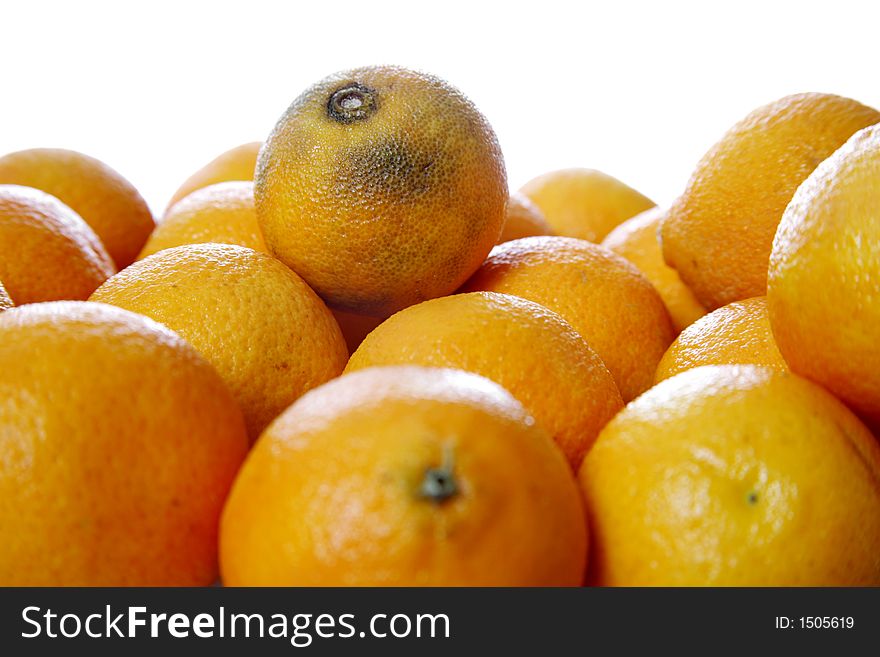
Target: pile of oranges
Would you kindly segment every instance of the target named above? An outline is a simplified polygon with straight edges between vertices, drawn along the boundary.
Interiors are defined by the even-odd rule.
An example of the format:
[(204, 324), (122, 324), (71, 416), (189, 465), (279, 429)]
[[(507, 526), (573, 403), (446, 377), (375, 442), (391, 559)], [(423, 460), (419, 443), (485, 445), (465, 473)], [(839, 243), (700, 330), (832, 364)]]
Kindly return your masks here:
[(436, 77), (393, 66), (344, 71), (318, 82), (295, 99), (265, 141), (230, 149), (184, 182), (158, 222), (136, 190), (111, 167), (77, 152), (36, 148), (0, 158), (0, 585), (181, 585), (284, 586), (880, 585), (880, 187), (880, 113), (851, 99), (823, 94), (792, 95), (758, 109), (732, 128), (702, 159), (679, 198), (667, 209), (599, 170), (573, 169), (545, 173), (511, 195), (499, 142), (486, 119), (458, 90)]

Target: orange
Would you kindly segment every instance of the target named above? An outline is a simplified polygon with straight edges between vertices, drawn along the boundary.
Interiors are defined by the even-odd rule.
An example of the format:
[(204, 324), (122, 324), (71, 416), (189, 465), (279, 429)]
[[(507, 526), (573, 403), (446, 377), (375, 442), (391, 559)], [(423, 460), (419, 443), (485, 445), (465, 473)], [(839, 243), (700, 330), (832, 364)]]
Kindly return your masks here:
[(771, 323), (779, 348), (792, 370), (825, 386), (880, 428), (880, 240), (880, 125), (858, 132), (803, 183), (785, 212), (775, 239), (770, 264), (768, 299)]
[(554, 234), (539, 208), (525, 195), (518, 193), (513, 193), (508, 201), (505, 220), (501, 236), (497, 243), (501, 243), (530, 236)]
[(526, 183), (519, 191), (537, 205), (554, 233), (561, 236), (572, 237), (598, 243), (614, 228), (622, 222), (654, 206), (655, 202), (613, 177), (592, 169), (572, 168), (553, 171), (539, 176)]
[(192, 193), (169, 209), (145, 245), (137, 259), (142, 259), (164, 249), (188, 244), (207, 243), (235, 244), (268, 253), (254, 214), (253, 182), (228, 182), (207, 186)]
[(217, 533), (222, 504), (248, 446), (241, 413), (216, 371), (178, 336), (145, 317), (100, 304), (77, 302), (31, 304), (0, 313), (0, 487), (0, 586), (207, 586), (217, 579)]
[(501, 234), (508, 193), (504, 162), (495, 134), (485, 118), (460, 92), (436, 77), (395, 67), (368, 67), (342, 72), (320, 81), (297, 98), (278, 122), (260, 154), (255, 181), (257, 218), (270, 251), (299, 274), (335, 309), (383, 318), (409, 305), (454, 292), (481, 263)]
[(479, 291), (431, 300), (399, 312), (374, 329), (350, 358), (346, 372), (378, 365), (416, 365), (458, 368), (482, 375), (504, 386), (525, 406), (553, 437), (573, 467), (577, 467), (602, 427), (622, 406), (620, 395), (609, 372), (595, 353), (562, 318), (542, 306), (513, 296)]
[(817, 166), (859, 129), (880, 121), (880, 113), (853, 100), (827, 94), (807, 93), (787, 97), (757, 109), (733, 127), (699, 162), (685, 191), (672, 206), (660, 227), (664, 257), (704, 306), (711, 310), (734, 301), (766, 294), (768, 262), (774, 235), (783, 212), (798, 186)]
[(155, 225), (151, 211), (144, 200), (133, 186), (117, 172), (99, 160), (74, 151), (59, 149), (31, 149), (8, 154), (0, 158), (0, 182), (34, 187), (53, 195), (77, 213), (98, 235), (118, 268), (123, 268), (133, 262)]
[(782, 370), (788, 369), (774, 339), (769, 320), (766, 297), (757, 297), (732, 303), (718, 309), (698, 320), (679, 335), (666, 352), (658, 365), (655, 377), (657, 382), (689, 369), (704, 365), (739, 364), (762, 365)]
[(348, 313), (343, 311), (333, 310), (332, 312), (341, 330), (350, 354), (354, 352), (370, 332), (382, 323), (383, 319), (352, 313)]
[(586, 522), (576, 482), (561, 454), (519, 403), (497, 384), (461, 371), (412, 367), (373, 368), (342, 377), (305, 395), (272, 424), (258, 441), (235, 483), (223, 513), (220, 546), (223, 582), (235, 586), (579, 586), (583, 580), (587, 556)]
[(699, 318), (706, 314), (706, 310), (696, 299), (693, 294), (681, 280), (676, 271), (667, 265), (663, 259), (658, 235), (660, 222), (664, 214), (662, 209), (655, 207), (625, 221), (609, 233), (601, 244), (634, 264), (652, 284), (660, 295), (669, 312), (675, 331), (680, 332)]
[(587, 504), (592, 536), (591, 581), (602, 586), (729, 586), (880, 586), (880, 448), (864, 425), (837, 399), (817, 385), (792, 374), (758, 366), (719, 365), (693, 368), (659, 384), (630, 404), (607, 425), (584, 462), (579, 477)]
[(498, 245), (463, 290), (485, 290), (515, 295), (543, 305), (561, 315), (601, 357), (616, 382), (624, 401), (628, 401), (651, 386), (657, 364), (673, 338), (673, 331), (667, 311), (658, 293), (643, 275), (630, 262), (602, 247), (582, 240), (562, 237), (532, 237)]
[(300, 277), (269, 255), (234, 245), (202, 244), (166, 249), (134, 264), (110, 279), (95, 292), (90, 298), (144, 314), (166, 325), (191, 343), (217, 370), (226, 382), (242, 409), (251, 439), (255, 439), (271, 420), (306, 391), (340, 374), (348, 356), (344, 340), (329, 310)]
[(8, 309), (14, 306), (14, 305), (6, 290), (1, 281), (0, 282), (0, 312)]
[(168, 209), (177, 202), (197, 190), (217, 183), (233, 181), (253, 181), (256, 162), (259, 151), (262, 146), (262, 142), (250, 142), (236, 147), (224, 152), (190, 176), (175, 192), (168, 204)]
[(84, 300), (115, 271), (112, 261), (95, 233), (76, 213), (53, 197), (39, 190), (13, 185), (0, 185), (0, 276), (10, 297), (18, 305), (43, 301), (64, 300)]

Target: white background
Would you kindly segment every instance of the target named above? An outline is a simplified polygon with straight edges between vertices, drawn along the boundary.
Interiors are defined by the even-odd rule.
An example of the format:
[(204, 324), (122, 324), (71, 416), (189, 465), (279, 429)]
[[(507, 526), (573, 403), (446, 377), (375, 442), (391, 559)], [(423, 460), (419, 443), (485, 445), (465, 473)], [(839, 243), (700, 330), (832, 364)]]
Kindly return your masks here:
[(366, 64), (393, 63), (437, 73), (464, 91), (488, 117), (500, 137), (513, 190), (538, 173), (561, 167), (584, 166), (605, 170), (665, 205), (681, 191), (695, 162), (728, 127), (755, 107), (799, 90), (835, 92), (880, 108), (880, 58), (877, 2), (675, 2), (491, 2), (441, 0), (427, 3), (372, 0), (194, 2), (2, 2), (0, 17), (0, 152), (38, 146), (73, 148), (102, 159), (131, 180), (158, 212), (181, 181), (217, 154), (240, 143), (265, 138), (279, 115), (302, 89), (333, 71)]

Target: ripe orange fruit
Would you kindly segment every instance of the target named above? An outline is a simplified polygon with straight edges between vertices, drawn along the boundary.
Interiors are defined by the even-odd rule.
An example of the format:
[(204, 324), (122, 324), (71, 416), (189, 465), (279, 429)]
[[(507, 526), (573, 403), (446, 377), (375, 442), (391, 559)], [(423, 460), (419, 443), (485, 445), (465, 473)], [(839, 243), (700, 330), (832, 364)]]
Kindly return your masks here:
[(1, 281), (0, 282), (0, 312), (7, 309), (12, 308), (14, 305), (6, 290)]
[(880, 448), (866, 427), (838, 400), (819, 386), (792, 374), (763, 367), (722, 365), (691, 369), (657, 385), (628, 406), (607, 425), (583, 463), (579, 477), (588, 508), (592, 535), (591, 579), (598, 585), (679, 586), (880, 585)]
[(768, 261), (774, 234), (783, 212), (799, 184), (856, 131), (880, 121), (880, 113), (853, 100), (827, 94), (807, 93), (787, 97), (757, 109), (732, 128), (700, 161), (684, 193), (672, 206), (661, 226), (663, 255), (704, 306), (711, 310), (734, 301), (766, 294)]
[(552, 235), (553, 231), (540, 210), (528, 197), (519, 193), (513, 193), (509, 198), (502, 233), (498, 241), (500, 243), (531, 236), (544, 235)]
[(251, 142), (236, 147), (224, 152), (190, 176), (176, 191), (169, 202), (167, 208), (199, 189), (219, 183), (233, 181), (253, 181), (256, 163), (259, 151), (262, 146), (262, 142)]
[(792, 370), (823, 385), (880, 427), (880, 252), (880, 125), (858, 132), (801, 185), (785, 212), (775, 239), (770, 264), (768, 299), (771, 323), (779, 348)]
[(561, 454), (520, 404), (497, 384), (461, 371), (412, 367), (374, 368), (341, 377), (305, 395), (271, 425), (256, 444), (235, 483), (223, 513), (220, 546), (223, 582), (234, 586), (578, 586), (583, 580), (588, 545), (585, 517), (574, 478)]
[(675, 271), (664, 262), (658, 236), (660, 222), (665, 213), (662, 209), (655, 207), (625, 221), (609, 233), (601, 244), (634, 264), (657, 290), (668, 310), (676, 333), (680, 332), (707, 313), (684, 283)]
[(235, 244), (263, 252), (268, 252), (257, 223), (255, 214), (252, 182), (228, 182), (211, 185), (195, 191), (170, 208), (152, 234), (138, 257), (142, 259), (164, 249), (188, 244), (207, 243)]
[(368, 67), (342, 72), (322, 80), (297, 98), (276, 125), (260, 155), (255, 181), (256, 213), (270, 252), (298, 273), (335, 309), (382, 317), (420, 301), (454, 292), (480, 264), (500, 236), (508, 194), (503, 158), (493, 130), (476, 108), (459, 92), (438, 78), (396, 67)]
[(297, 275), (269, 255), (234, 245), (200, 244), (166, 249), (132, 265), (107, 281), (92, 295), (91, 300), (104, 302), (146, 315), (166, 325), (191, 343), (215, 367), (226, 382), (242, 409), (251, 439), (255, 439), (270, 421), (306, 391), (340, 374), (344, 368), (348, 353), (339, 328), (325, 305)]
[(539, 176), (526, 183), (519, 191), (538, 206), (556, 235), (578, 238), (598, 243), (615, 227), (625, 220), (655, 206), (654, 202), (615, 178), (596, 170), (579, 168), (573, 168), (550, 172)]
[(336, 310), (331, 311), (340, 328), (347, 345), (350, 354), (354, 352), (370, 332), (382, 323), (383, 319)]
[(0, 158), (0, 182), (37, 188), (54, 196), (72, 209), (95, 231), (118, 268), (123, 268), (133, 262), (155, 225), (151, 211), (144, 200), (133, 186), (117, 172), (99, 160), (77, 152), (60, 149), (31, 149), (8, 154)]
[(515, 295), (543, 305), (561, 315), (601, 357), (616, 382), (624, 401), (629, 401), (651, 386), (657, 364), (673, 338), (673, 331), (667, 311), (658, 293), (634, 265), (603, 247), (581, 240), (562, 237), (532, 237), (497, 245), (483, 265), (462, 289), (467, 290), (485, 290)]
[(39, 190), (15, 185), (0, 185), (0, 276), (10, 297), (17, 305), (54, 300), (84, 300), (115, 271), (112, 261), (95, 233), (76, 213), (53, 197)]
[(683, 371), (704, 365), (739, 364), (762, 365), (785, 371), (788, 367), (775, 342), (769, 320), (766, 296), (731, 303), (718, 309), (698, 320), (679, 335), (666, 352), (658, 365), (655, 376), (657, 382), (671, 377)]
[(407, 308), (388, 319), (369, 334), (349, 360), (346, 372), (378, 365), (416, 365), (460, 368), (486, 377), (505, 387), (527, 408), (552, 436), (575, 469), (603, 426), (622, 406), (622, 400), (610, 374), (598, 356), (561, 317), (537, 304), (508, 295), (479, 292), (435, 299)]
[(0, 314), (0, 461), (0, 521), (0, 586), (109, 586), (210, 585), (217, 577), (217, 535), (221, 509), (235, 474), (246, 453), (247, 441), (240, 411), (217, 373), (181, 338), (147, 318), (105, 305), (79, 302), (56, 302), (23, 306)]

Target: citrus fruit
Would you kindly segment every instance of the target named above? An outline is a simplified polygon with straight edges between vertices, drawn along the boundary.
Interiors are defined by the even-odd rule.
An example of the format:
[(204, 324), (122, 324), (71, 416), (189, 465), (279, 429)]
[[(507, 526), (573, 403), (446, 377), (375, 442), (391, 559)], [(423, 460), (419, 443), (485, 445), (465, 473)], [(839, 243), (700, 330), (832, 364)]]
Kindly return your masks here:
[(255, 215), (252, 182), (239, 181), (214, 184), (197, 190), (171, 207), (151, 235), (138, 257), (142, 259), (164, 249), (187, 244), (206, 243), (235, 244), (263, 252), (267, 252)]
[(54, 196), (77, 213), (95, 231), (118, 268), (123, 268), (133, 262), (155, 225), (150, 209), (135, 188), (117, 172), (99, 160), (75, 151), (59, 149), (31, 149), (8, 154), (0, 158), (0, 183), (15, 184), (37, 188)]
[(519, 193), (514, 193), (509, 197), (502, 233), (497, 243), (501, 243), (529, 236), (544, 235), (549, 235), (553, 232), (543, 215), (536, 205), (524, 195)]
[(1, 281), (0, 282), (0, 311), (8, 309), (14, 306), (14, 305), (6, 290)]
[(578, 238), (598, 243), (615, 227), (625, 220), (655, 206), (655, 202), (613, 177), (593, 169), (572, 168), (559, 170), (543, 174), (526, 183), (519, 191), (537, 205), (555, 234), (562, 236)]
[(299, 274), (335, 309), (382, 317), (420, 301), (454, 292), (478, 266), (500, 236), (508, 194), (503, 158), (493, 130), (477, 109), (458, 91), (436, 77), (395, 67), (368, 67), (342, 72), (318, 82), (295, 100), (276, 125), (259, 157), (255, 181), (256, 215), (270, 251)]
[(658, 236), (660, 222), (665, 212), (661, 208), (655, 207), (625, 221), (610, 232), (601, 244), (634, 264), (652, 284), (660, 295), (669, 312), (675, 331), (680, 332), (699, 318), (706, 314), (706, 310), (696, 299), (693, 294), (681, 280), (676, 271), (667, 265), (663, 258)]
[(209, 585), (217, 578), (217, 531), (223, 502), (248, 446), (241, 413), (216, 371), (178, 336), (145, 317), (98, 303), (56, 302), (26, 305), (0, 314), (0, 514), (3, 538), (0, 544), (0, 586), (110, 586)]
[(182, 246), (164, 250), (134, 264), (107, 281), (92, 295), (91, 300), (104, 302), (146, 315), (176, 331), (213, 364), (226, 382), (242, 409), (251, 439), (255, 439), (269, 422), (304, 392), (340, 374), (347, 359), (346, 345), (335, 321), (326, 306), (298, 276), (269, 255), (234, 245), (204, 244)]
[(669, 347), (658, 365), (654, 380), (659, 382), (683, 371), (704, 365), (739, 364), (762, 365), (782, 370), (788, 369), (774, 339), (769, 320), (766, 297), (756, 297), (724, 306), (706, 315), (684, 330)]
[(620, 395), (610, 374), (598, 356), (560, 316), (537, 304), (512, 296), (487, 292), (475, 292), (430, 300), (403, 310), (382, 323), (368, 335), (350, 358), (346, 372), (379, 365), (415, 365), (459, 368), (484, 376), (502, 385), (518, 399), (552, 436), (573, 467), (577, 467), (601, 428), (622, 406)]
[(880, 127), (872, 127), (856, 134), (801, 185), (785, 212), (775, 239), (770, 264), (768, 299), (771, 323), (779, 348), (792, 370), (823, 385), (880, 427), (880, 221)]
[(253, 181), (257, 157), (263, 142), (250, 142), (231, 149), (221, 154), (190, 176), (175, 192), (168, 204), (168, 209), (180, 200), (197, 190), (217, 183), (233, 181)]
[(842, 403), (819, 386), (790, 373), (759, 366), (718, 365), (693, 368), (659, 384), (632, 402), (605, 427), (578, 474), (589, 511), (592, 544), (591, 581), (600, 585), (820, 586), (880, 585), (880, 448), (868, 430)]
[(853, 100), (828, 94), (808, 93), (789, 96), (757, 109), (736, 125), (703, 157), (693, 174), (685, 191), (672, 206), (661, 225), (662, 248), (666, 262), (676, 269), (684, 282), (706, 308), (711, 310), (734, 301), (766, 294), (768, 262), (774, 234), (786, 206), (800, 183), (855, 132), (880, 120), (880, 113)]
[(601, 357), (616, 382), (624, 401), (628, 401), (651, 386), (657, 364), (673, 338), (673, 331), (667, 311), (657, 291), (631, 263), (601, 246), (573, 238), (559, 237), (532, 237), (497, 245), (482, 266), (462, 289), (467, 290), (484, 290), (514, 295), (539, 303), (560, 314)]
[(348, 347), (349, 354), (353, 353), (372, 330), (382, 323), (383, 319), (336, 310), (331, 311), (338, 324)]
[(14, 185), (0, 185), (0, 277), (10, 297), (18, 305), (43, 301), (64, 300), (84, 300), (115, 271), (112, 261), (95, 233), (76, 213), (52, 196), (36, 189)]
[(226, 585), (343, 586), (578, 586), (583, 579), (588, 547), (585, 517), (576, 483), (562, 455), (520, 404), (502, 388), (483, 378), (462, 371), (412, 367), (373, 368), (346, 375), (306, 394), (272, 423), (255, 446), (234, 485), (222, 517), (220, 550), (222, 577)]

